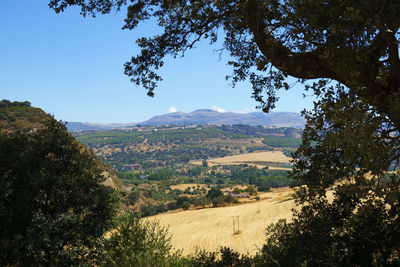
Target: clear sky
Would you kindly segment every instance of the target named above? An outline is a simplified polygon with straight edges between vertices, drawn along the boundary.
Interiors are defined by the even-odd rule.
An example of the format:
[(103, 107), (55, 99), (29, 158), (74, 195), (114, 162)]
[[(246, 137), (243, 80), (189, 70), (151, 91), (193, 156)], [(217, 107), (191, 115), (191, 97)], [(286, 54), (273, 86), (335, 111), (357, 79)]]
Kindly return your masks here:
[[(142, 35), (151, 33), (158, 29), (149, 23), (134, 31), (122, 31), (124, 12), (90, 18), (83, 18), (77, 9), (70, 9), (59, 15), (47, 7), (49, 0), (0, 0), (0, 98), (15, 101), (27, 100), (63, 121), (77, 121), (102, 123), (111, 122), (118, 123), (139, 122), (170, 111), (190, 112), (202, 108), (230, 111), (253, 111), (257, 103), (251, 97), (251, 87), (249, 83), (242, 83), (233, 89), (224, 77), (231, 73), (231, 68), (226, 65), (227, 55), (220, 62), (214, 50), (220, 47), (210, 46), (205, 42), (198, 45), (197, 49), (188, 52), (184, 59), (168, 59), (161, 72), (164, 79), (156, 90), (154, 98), (147, 97), (145, 90), (130, 83), (129, 78), (123, 74), (123, 65), (133, 55), (139, 53), (134, 41)], [(303, 109), (312, 107), (313, 97), (302, 98), (302, 87), (298, 86), (289, 91), (280, 93), (280, 100), (275, 111), (286, 111), (299, 112)]]

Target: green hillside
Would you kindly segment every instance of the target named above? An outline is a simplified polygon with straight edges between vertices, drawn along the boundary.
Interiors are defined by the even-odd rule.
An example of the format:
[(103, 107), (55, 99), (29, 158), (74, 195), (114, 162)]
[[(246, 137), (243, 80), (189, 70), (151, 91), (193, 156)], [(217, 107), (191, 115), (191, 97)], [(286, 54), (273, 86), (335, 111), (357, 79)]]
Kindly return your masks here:
[[(16, 101), (12, 102), (8, 100), (2, 100), (0, 103), (0, 134), (5, 135), (16, 133), (25, 133), (27, 134), (32, 131), (41, 127), (45, 121), (51, 119), (51, 116), (43, 111), (41, 108), (31, 107), (31, 103), (27, 101), (23, 102), (18, 102)], [(104, 171), (104, 175), (106, 179), (105, 183), (110, 186), (114, 188), (123, 188), (123, 184), (117, 176), (114, 170), (113, 170), (106, 165), (104, 163), (101, 159), (98, 159), (98, 165), (100, 169)]]
[(49, 119), (51, 115), (49, 115), (39, 108), (32, 107), (29, 101), (21, 102), (16, 101), (12, 102), (8, 100), (2, 100), (0, 103), (0, 134), (6, 134), (14, 132), (28, 132), (32, 130), (41, 126), (43, 122)]
[(300, 138), (296, 138), (281, 136), (266, 136), (268, 137), (264, 137), (263, 143), (271, 147), (297, 147), (301, 145), (301, 140)]
[(125, 129), (102, 131), (95, 131), (79, 133), (74, 133), (77, 139), (81, 142), (88, 145), (96, 154), (118, 169), (125, 164), (139, 164), (144, 168), (150, 168), (187, 163), (191, 160), (205, 159), (262, 151), (269, 151), (278, 147), (289, 153), (295, 149), (300, 143), (300, 138), (301, 130), (292, 128), (266, 128), (258, 126), (238, 125), (220, 126), (200, 125), (190, 126), (136, 126)]

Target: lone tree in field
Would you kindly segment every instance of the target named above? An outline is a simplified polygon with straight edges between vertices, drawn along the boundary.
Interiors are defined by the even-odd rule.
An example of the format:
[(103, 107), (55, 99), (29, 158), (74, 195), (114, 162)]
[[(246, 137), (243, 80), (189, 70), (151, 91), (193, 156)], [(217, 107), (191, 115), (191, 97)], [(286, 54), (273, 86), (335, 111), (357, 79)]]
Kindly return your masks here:
[[(394, 0), (379, 1), (375, 0), (364, 1), (246, 0), (158, 1), (150, 0), (132, 1), (128, 4), (127, 0), (52, 0), (49, 5), (57, 12), (62, 12), (70, 5), (79, 5), (84, 15), (93, 15), (127, 7), (127, 15), (124, 28), (131, 30), (144, 20), (155, 19), (164, 32), (158, 36), (137, 39), (142, 52), (125, 64), (125, 72), (135, 84), (141, 85), (148, 90), (148, 95), (153, 96), (154, 90), (161, 78), (156, 72), (163, 66), (165, 56), (181, 56), (204, 38), (214, 45), (218, 39), (223, 39), (223, 49), (230, 54), (233, 73), (228, 77), (233, 84), (248, 79), (252, 84), (254, 98), (266, 112), (273, 108), (277, 100), (276, 92), (281, 89), (291, 90), (286, 78), (295, 77), (318, 97), (312, 112), (305, 112), (307, 123), (303, 136), (303, 143), (295, 155), (293, 177), (307, 184), (298, 191), (298, 201), (302, 208), (296, 212), (293, 223), (282, 222), (270, 228), (269, 237), (263, 250), (265, 261), (270, 265), (291, 266), (307, 265), (320, 266), (342, 265), (346, 266), (399, 265), (400, 244), (400, 195), (398, 174), (386, 172), (398, 168), (400, 155), (400, 64), (399, 53), (400, 1)], [(335, 186), (333, 201), (327, 201), (326, 190), (337, 182), (341, 184)]]

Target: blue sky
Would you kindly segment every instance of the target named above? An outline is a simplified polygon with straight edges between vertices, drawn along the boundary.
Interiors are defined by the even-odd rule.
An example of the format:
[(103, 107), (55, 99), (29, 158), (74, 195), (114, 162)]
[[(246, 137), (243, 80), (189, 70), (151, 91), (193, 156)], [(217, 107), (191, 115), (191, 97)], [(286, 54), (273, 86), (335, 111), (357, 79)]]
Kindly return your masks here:
[[(108, 122), (122, 123), (143, 121), (153, 116), (176, 110), (186, 112), (202, 108), (211, 108), (223, 111), (253, 111), (257, 103), (251, 97), (251, 87), (249, 83), (241, 83), (233, 89), (224, 77), (231, 73), (231, 68), (226, 65), (227, 55), (220, 62), (214, 50), (219, 46), (209, 46), (206, 42), (200, 43), (196, 49), (188, 52), (184, 59), (168, 59), (161, 72), (164, 79), (156, 90), (154, 98), (147, 97), (145, 90), (130, 83), (129, 78), (123, 74), (123, 64), (133, 55), (139, 53), (134, 41), (144, 34), (152, 33), (157, 29), (148, 22), (135, 31), (122, 31), (124, 12), (94, 18), (83, 18), (77, 9), (70, 9), (61, 14), (56, 14), (47, 7), (48, 0), (0, 0), (0, 98), (15, 101), (29, 100), (33, 106), (40, 107), (60, 120), (103, 123)], [(280, 93), (280, 100), (275, 111), (286, 111), (299, 112), (304, 108), (308, 109), (312, 108), (313, 97), (302, 98), (302, 87), (298, 86), (289, 91)]]

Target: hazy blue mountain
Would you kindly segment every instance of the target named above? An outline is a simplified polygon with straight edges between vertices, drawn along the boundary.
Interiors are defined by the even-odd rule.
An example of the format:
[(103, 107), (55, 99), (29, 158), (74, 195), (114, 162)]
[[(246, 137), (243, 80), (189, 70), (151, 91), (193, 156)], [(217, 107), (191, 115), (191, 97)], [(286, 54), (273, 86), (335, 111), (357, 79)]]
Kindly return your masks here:
[(142, 125), (156, 125), (175, 124), (179, 125), (184, 124), (209, 124), (216, 125), (229, 124), (227, 125), (235, 124), (260, 125), (270, 127), (288, 127), (303, 128), (305, 121), (299, 113), (285, 112), (272, 112), (268, 114), (262, 112), (242, 113), (235, 113), (231, 112), (221, 113), (213, 110), (201, 109), (189, 113), (177, 112), (156, 116), (146, 121), (139, 123)]
[(100, 124), (84, 122), (67, 122), (67, 127), (68, 131), (73, 132), (78, 132), (94, 130), (108, 130), (113, 129), (126, 127), (131, 125), (135, 125), (135, 123), (127, 124), (116, 124), (112, 123), (108, 124)]
[(237, 113), (229, 112), (221, 113), (213, 110), (205, 109), (200, 109), (189, 113), (178, 112), (155, 116), (148, 120), (139, 123), (119, 124), (99, 124), (76, 122), (68, 122), (67, 125), (69, 131), (75, 132), (93, 130), (106, 130), (137, 125), (153, 125), (151, 126), (173, 124), (177, 125), (200, 124), (223, 125), (243, 124), (248, 125), (258, 125), (270, 127), (285, 127), (304, 128), (305, 121), (299, 113), (285, 112), (272, 112), (267, 114), (262, 112), (242, 113)]

